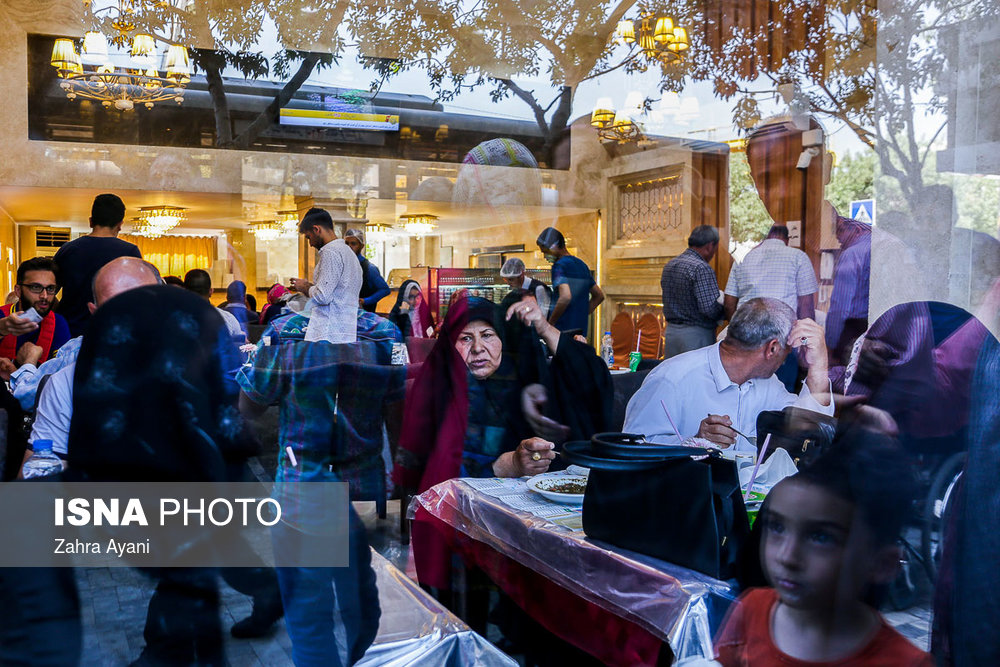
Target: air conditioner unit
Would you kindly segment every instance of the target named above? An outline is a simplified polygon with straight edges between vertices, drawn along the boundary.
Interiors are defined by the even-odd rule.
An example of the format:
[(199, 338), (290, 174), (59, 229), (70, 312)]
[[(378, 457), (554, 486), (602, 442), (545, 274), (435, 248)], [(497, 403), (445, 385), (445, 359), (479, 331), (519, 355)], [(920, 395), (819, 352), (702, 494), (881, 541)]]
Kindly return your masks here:
[(73, 236), (70, 228), (35, 226), (21, 227), (21, 261), (36, 257), (53, 257), (61, 246), (69, 242)]

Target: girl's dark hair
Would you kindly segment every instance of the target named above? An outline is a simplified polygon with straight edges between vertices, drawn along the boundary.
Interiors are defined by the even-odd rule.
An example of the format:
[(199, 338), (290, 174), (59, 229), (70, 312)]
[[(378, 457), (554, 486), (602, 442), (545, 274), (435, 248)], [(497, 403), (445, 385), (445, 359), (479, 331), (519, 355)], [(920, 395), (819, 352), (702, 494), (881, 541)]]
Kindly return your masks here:
[(798, 482), (815, 485), (854, 505), (858, 516), (871, 529), (878, 543), (891, 544), (899, 538), (906, 523), (911, 517), (916, 496), (916, 484), (912, 462), (893, 438), (856, 428), (838, 435), (829, 449), (801, 469), (791, 478)]

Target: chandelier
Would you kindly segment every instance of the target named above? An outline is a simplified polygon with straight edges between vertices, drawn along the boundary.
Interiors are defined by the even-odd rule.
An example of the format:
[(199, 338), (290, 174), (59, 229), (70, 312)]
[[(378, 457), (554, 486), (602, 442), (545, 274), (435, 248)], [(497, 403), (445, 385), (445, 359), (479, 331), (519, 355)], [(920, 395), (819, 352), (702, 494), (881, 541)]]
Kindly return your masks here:
[(249, 228), (250, 232), (255, 236), (256, 240), (263, 242), (270, 242), (286, 236), (286, 228), (282, 223), (271, 220), (266, 221), (261, 221), (250, 223)]
[(436, 221), (439, 217), (429, 214), (404, 214), (399, 217), (399, 222), (404, 230), (408, 233), (418, 238), (430, 234), (437, 226)]
[(134, 221), (134, 234), (154, 238), (164, 235), (186, 219), (186, 209), (181, 207), (161, 205), (163, 206), (139, 207), (139, 215)]
[(146, 221), (137, 217), (132, 219), (133, 225), (132, 233), (137, 236), (141, 236), (153, 239), (163, 236), (163, 232), (158, 228), (151, 225)]
[(668, 16), (657, 16), (651, 13), (643, 13), (638, 20), (625, 19), (618, 23), (616, 32), (619, 39), (630, 46), (638, 46), (647, 60), (665, 65), (682, 61), (685, 53), (690, 48), (690, 42), (685, 28), (678, 26), (673, 18)]
[[(79, 51), (76, 41), (66, 38), (55, 39), (50, 62), (61, 80), (60, 85), (70, 100), (81, 98), (99, 102), (106, 108), (113, 107), (120, 111), (131, 110), (138, 104), (150, 109), (157, 102), (172, 100), (180, 104), (192, 73), (187, 47), (177, 43), (168, 43), (161, 53), (153, 35), (138, 29), (136, 12), (147, 4), (152, 12), (163, 3), (146, 0), (120, 0), (108, 6), (90, 10), (94, 25), (109, 24), (113, 31), (110, 38), (96, 29), (85, 32)], [(123, 64), (115, 64), (109, 51), (109, 43), (121, 51), (128, 51), (128, 61)]]
[(642, 126), (634, 121), (623, 111), (615, 111), (611, 98), (599, 98), (592, 113), (591, 124), (597, 131), (600, 139), (604, 141), (612, 141), (623, 144), (633, 141), (640, 141), (643, 137)]
[(277, 218), (277, 223), (281, 226), (282, 232), (282, 237), (287, 238), (297, 238), (299, 231), (299, 214), (297, 210), (280, 210), (276, 212)]
[(365, 231), (367, 239), (373, 242), (385, 241), (389, 236), (392, 228), (390, 225), (382, 223), (368, 223), (365, 227)]

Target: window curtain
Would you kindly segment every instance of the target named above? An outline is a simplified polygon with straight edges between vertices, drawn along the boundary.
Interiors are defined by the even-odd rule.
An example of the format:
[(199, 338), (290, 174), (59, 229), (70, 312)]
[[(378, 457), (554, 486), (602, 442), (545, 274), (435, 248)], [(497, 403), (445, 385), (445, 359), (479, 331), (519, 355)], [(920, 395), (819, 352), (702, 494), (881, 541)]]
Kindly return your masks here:
[(156, 266), (162, 276), (172, 275), (182, 278), (190, 269), (199, 269), (210, 270), (216, 254), (216, 239), (212, 237), (165, 236), (153, 239), (143, 237), (121, 234), (120, 238), (138, 246), (144, 259)]

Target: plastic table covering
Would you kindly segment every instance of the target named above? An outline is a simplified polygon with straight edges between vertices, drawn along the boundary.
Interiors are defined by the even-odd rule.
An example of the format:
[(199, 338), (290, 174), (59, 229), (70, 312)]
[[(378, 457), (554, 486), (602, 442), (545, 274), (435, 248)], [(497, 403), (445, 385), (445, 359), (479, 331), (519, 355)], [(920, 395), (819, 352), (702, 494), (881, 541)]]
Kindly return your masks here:
[(422, 667), (450, 667), (454, 665), (474, 665), (486, 667), (514, 667), (516, 662), (476, 633), (426, 593), (387, 560), (373, 550), (372, 566), (376, 573), (381, 611), (380, 626), (375, 640), (357, 667), (401, 667), (405, 665), (418, 665)]
[(576, 596), (636, 625), (669, 645), (678, 661), (696, 657), (713, 658), (712, 636), (725, 611), (737, 594), (736, 586), (682, 567), (588, 539), (582, 531), (573, 531), (507, 505), (497, 498), (481, 493), (460, 479), (452, 479), (437, 485), (414, 498), (409, 509), (410, 518), (420, 508), (450, 527), (541, 575)]

